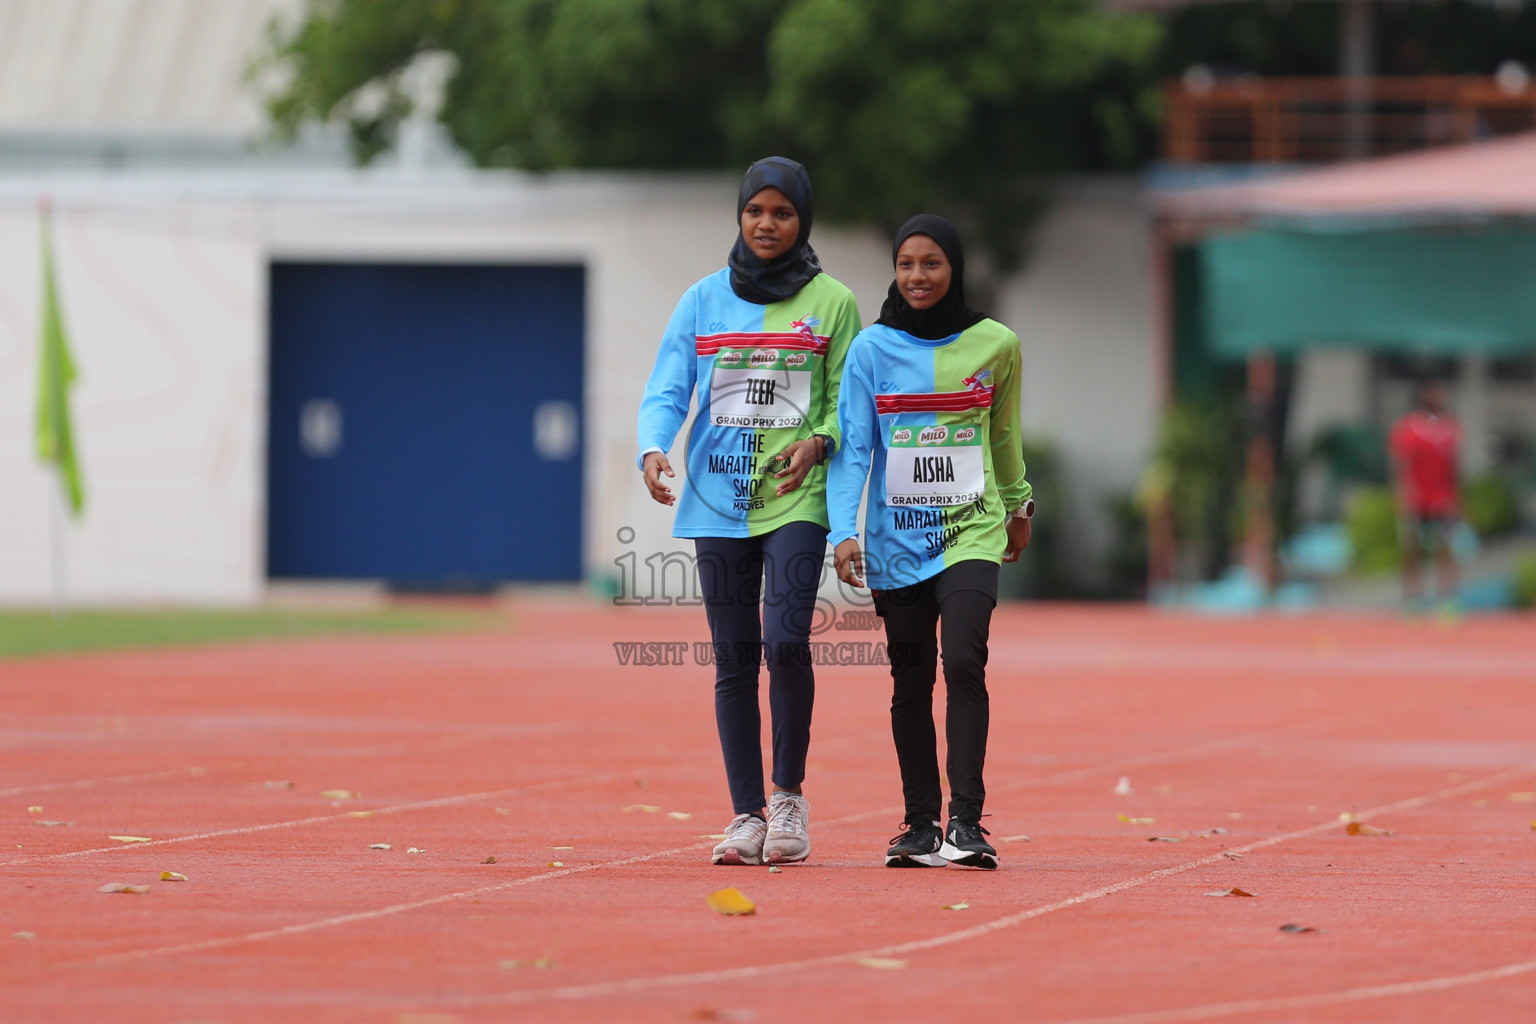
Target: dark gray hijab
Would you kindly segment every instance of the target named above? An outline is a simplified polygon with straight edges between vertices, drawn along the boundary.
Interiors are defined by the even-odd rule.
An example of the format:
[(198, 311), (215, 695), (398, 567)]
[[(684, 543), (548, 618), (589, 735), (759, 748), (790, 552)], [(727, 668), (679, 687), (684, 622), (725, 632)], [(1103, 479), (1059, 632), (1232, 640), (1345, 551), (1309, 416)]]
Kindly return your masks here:
[[(790, 298), (823, 270), (809, 243), (813, 217), (811, 182), (803, 166), (789, 159), (775, 156), (758, 161), (749, 168), (741, 185), (737, 208), (738, 237), (729, 255), (730, 282), (733, 292), (749, 302), (764, 305)], [(769, 187), (777, 189), (787, 197), (799, 215), (799, 234), (790, 249), (772, 260), (764, 261), (752, 252), (739, 230), (742, 211), (754, 195)]]

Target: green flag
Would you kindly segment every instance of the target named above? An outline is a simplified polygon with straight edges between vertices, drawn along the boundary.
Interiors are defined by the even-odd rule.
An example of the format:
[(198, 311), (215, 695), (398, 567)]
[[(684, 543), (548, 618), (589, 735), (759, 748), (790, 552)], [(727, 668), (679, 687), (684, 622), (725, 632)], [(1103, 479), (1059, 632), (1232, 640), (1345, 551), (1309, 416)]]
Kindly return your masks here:
[(41, 256), (43, 279), (42, 309), (38, 367), (38, 405), (36, 430), (37, 454), (41, 460), (57, 464), (73, 517), (79, 517), (84, 505), (84, 493), (75, 450), (69, 411), (69, 390), (76, 377), (76, 370), (69, 352), (59, 305), (54, 273), (50, 213), (45, 207), (41, 217)]

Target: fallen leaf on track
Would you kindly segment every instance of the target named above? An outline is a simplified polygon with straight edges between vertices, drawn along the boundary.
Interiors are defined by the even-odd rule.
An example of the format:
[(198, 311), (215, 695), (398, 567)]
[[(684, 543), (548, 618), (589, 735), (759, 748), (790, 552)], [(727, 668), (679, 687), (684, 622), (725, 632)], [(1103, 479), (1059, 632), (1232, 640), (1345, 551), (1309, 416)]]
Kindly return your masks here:
[(108, 838), (123, 843), (146, 843), (154, 841), (148, 837), (121, 835), (109, 835)]
[(370, 810), (361, 810), (359, 811), (351, 811), (347, 812), (347, 816), (357, 818), (368, 818), (373, 816), (374, 812)]
[(1130, 784), (1129, 777), (1122, 776), (1112, 791), (1117, 795), (1132, 795), (1134, 791)]
[(392, 849), (392, 845), (387, 843), (370, 844), (370, 849), (381, 850), (387, 851)]
[(724, 833), (718, 833), (714, 834), (697, 835), (696, 838), (705, 839), (723, 839), (727, 837)]
[(1139, 825), (1148, 825), (1156, 823), (1154, 817), (1133, 817), (1122, 813), (1118, 815), (1119, 820), (1124, 823)]
[(29, 814), (39, 814), (43, 812), (44, 808), (40, 805), (30, 805), (27, 810)]
[(768, 869), (768, 873), (782, 873), (782, 869), (775, 865), (771, 865)]
[(941, 906), (941, 909), (958, 911), (970, 909), (968, 902), (963, 901), (955, 904)]
[(1018, 834), (1016, 835), (1002, 837), (1000, 841), (1007, 842), (1032, 842), (1032, 839), (1027, 834)]
[(101, 893), (127, 893), (138, 894), (150, 892), (150, 885), (136, 885), (114, 882), (99, 887), (97, 891)]
[(1371, 836), (1390, 836), (1395, 834), (1389, 830), (1354, 821), (1351, 821), (1347, 826), (1346, 831), (1348, 835)]
[(188, 877), (181, 873), (167, 870), (160, 873), (160, 881), (183, 882), (188, 881)]
[(554, 861), (548, 862), (547, 866), (554, 868), (560, 868), (564, 866), (562, 861)]
[(680, 821), (685, 821), (691, 819), (693, 813), (685, 812), (673, 811), (668, 813), (669, 818)]
[(509, 815), (510, 811), (506, 808), (502, 807), (497, 807), (493, 809), (495, 813), (501, 815)]
[(489, 856), (479, 863), (484, 864), (493, 864), (497, 863), (497, 858), (494, 856)]
[(571, 845), (563, 845), (559, 846), (553, 846), (549, 849), (562, 851), (567, 850), (575, 850), (575, 847)]
[(1293, 923), (1290, 923), (1279, 926), (1279, 931), (1296, 934), (1305, 933), (1318, 933), (1319, 929), (1309, 926), (1305, 926)]
[(47, 827), (59, 827), (70, 826), (74, 823), (67, 821), (43, 820), (39, 820), (33, 823), (38, 826)]
[(1158, 842), (1177, 843), (1182, 841), (1181, 837), (1169, 836), (1155, 836), (1148, 838), (1147, 842)]
[(622, 810), (625, 813), (633, 813), (637, 811), (650, 814), (659, 813), (662, 808), (654, 805), (638, 804), (626, 805)]
[(1205, 893), (1206, 896), (1219, 897), (1254, 897), (1253, 893), (1234, 887), (1234, 888), (1209, 892)]
[(290, 790), (294, 788), (294, 782), (287, 780), (270, 780), (263, 782), (263, 787), (269, 790)]
[(1353, 822), (1357, 820), (1354, 813), (1346, 811), (1339, 814), (1339, 820), (1345, 822)]
[(714, 891), (706, 897), (706, 902), (709, 907), (722, 915), (731, 916), (743, 916), (756, 914), (756, 904), (733, 887)]
[(425, 852), (422, 848), (414, 847), (409, 847), (406, 851), (407, 854), (419, 854)]
[(907, 961), (899, 959), (876, 957), (858, 957), (851, 962), (856, 965), (872, 969), (895, 970), (907, 967)]
[(35, 941), (36, 937), (35, 933), (30, 931), (19, 931), (12, 933), (12, 938), (21, 941)]
[(1226, 851), (1222, 851), (1221, 856), (1227, 859), (1235, 861), (1242, 859), (1243, 855), (1244, 854)]
[(323, 791), (320, 795), (322, 799), (334, 801), (342, 801), (354, 799), (359, 795), (349, 790), (338, 789)]

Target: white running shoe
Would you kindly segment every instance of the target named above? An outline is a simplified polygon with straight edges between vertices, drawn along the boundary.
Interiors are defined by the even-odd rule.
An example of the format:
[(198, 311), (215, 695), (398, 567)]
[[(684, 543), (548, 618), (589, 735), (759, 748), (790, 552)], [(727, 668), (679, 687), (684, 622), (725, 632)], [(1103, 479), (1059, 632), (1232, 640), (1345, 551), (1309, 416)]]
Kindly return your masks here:
[(807, 859), (811, 846), (808, 831), (808, 803), (802, 794), (776, 791), (770, 794), (767, 838), (763, 848), (764, 861), (771, 864), (798, 862)]
[(760, 818), (747, 813), (735, 816), (724, 830), (725, 839), (713, 848), (712, 863), (718, 865), (744, 865), (753, 866), (762, 864), (763, 845), (767, 834), (767, 824)]

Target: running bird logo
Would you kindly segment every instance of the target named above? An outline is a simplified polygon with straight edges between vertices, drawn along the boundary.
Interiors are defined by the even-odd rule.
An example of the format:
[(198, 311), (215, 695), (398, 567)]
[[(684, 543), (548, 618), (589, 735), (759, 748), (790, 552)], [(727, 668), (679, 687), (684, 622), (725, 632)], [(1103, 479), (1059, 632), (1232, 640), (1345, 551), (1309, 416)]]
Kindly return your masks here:
[(984, 393), (992, 393), (996, 387), (984, 382), (991, 378), (992, 372), (989, 368), (979, 370), (973, 375), (963, 379), (963, 383), (972, 390)]
[(814, 329), (822, 323), (822, 318), (808, 314), (791, 322), (789, 326), (796, 333), (812, 341), (818, 340)]

